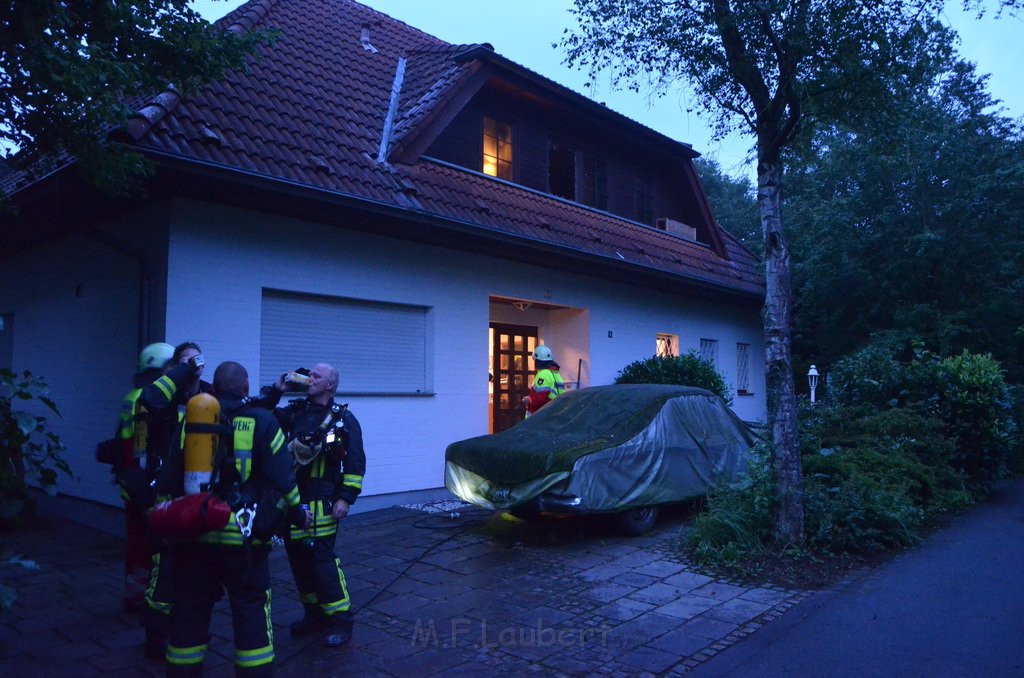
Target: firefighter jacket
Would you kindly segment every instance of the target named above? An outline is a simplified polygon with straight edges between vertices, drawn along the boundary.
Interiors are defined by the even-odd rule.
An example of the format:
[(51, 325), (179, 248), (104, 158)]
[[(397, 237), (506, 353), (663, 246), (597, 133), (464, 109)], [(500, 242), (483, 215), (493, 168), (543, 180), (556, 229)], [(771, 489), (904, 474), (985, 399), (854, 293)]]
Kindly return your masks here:
[(549, 368), (541, 369), (536, 374), (529, 395), (529, 399), (526, 404), (527, 416), (536, 413), (540, 408), (556, 398), (565, 391), (565, 384), (556, 364)]
[[(268, 492), (283, 498), (289, 509), (295, 509), (300, 503), (292, 461), (285, 445), (285, 437), (273, 415), (265, 410), (246, 406), (242, 398), (230, 395), (220, 395), (221, 413), (231, 422), (233, 433), (233, 449), (230, 457), (224, 458), (216, 470), (219, 476), (213, 490), (226, 500), (237, 494), (245, 506), (250, 506), (268, 496)], [(157, 486), (158, 497), (162, 499), (184, 496), (184, 456), (185, 430), (182, 424)], [(243, 546), (245, 540), (236, 521), (231, 519), (224, 528), (203, 534), (198, 538), (199, 542), (231, 546)]]
[[(312, 462), (298, 467), (296, 473), (303, 504), (321, 501), (332, 504), (340, 499), (352, 505), (361, 492), (366, 464), (361, 428), (359, 422), (345, 405), (343, 409), (342, 421), (344, 426), (340, 439), (333, 444), (323, 444), (323, 448)], [(273, 411), (290, 440), (307, 438), (314, 434), (334, 403), (333, 399), (325, 405), (317, 404), (301, 398)], [(330, 511), (325, 508), (323, 513), (313, 511), (317, 515), (329, 517)]]

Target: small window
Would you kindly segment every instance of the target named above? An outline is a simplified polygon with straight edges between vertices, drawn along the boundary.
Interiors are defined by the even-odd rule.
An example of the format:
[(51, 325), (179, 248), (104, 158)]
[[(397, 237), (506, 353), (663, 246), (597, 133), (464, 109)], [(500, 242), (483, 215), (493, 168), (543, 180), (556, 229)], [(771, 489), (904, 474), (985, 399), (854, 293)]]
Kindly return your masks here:
[(636, 183), (635, 199), (636, 217), (637, 221), (649, 225), (654, 225), (654, 204), (653, 187), (652, 183), (648, 178), (637, 176)]
[(737, 355), (737, 370), (736, 374), (737, 388), (738, 395), (751, 395), (749, 375), (749, 351), (750, 345), (745, 343), (737, 343), (736, 347)]
[(718, 344), (717, 340), (712, 339), (700, 338), (700, 347), (699, 358), (703, 361), (710, 363), (713, 366), (717, 366), (717, 358)]
[(575, 151), (571, 148), (552, 144), (549, 149), (548, 167), (549, 179), (549, 193), (570, 200), (576, 200), (575, 187)]
[(660, 333), (656, 335), (656, 355), (659, 357), (669, 357), (678, 356), (678, 335), (664, 334)]
[(584, 156), (583, 189), (582, 202), (598, 209), (606, 210), (608, 205), (608, 166), (606, 161), (588, 154)]
[(483, 172), (488, 175), (511, 181), (512, 177), (512, 129), (510, 125), (488, 117), (483, 117)]

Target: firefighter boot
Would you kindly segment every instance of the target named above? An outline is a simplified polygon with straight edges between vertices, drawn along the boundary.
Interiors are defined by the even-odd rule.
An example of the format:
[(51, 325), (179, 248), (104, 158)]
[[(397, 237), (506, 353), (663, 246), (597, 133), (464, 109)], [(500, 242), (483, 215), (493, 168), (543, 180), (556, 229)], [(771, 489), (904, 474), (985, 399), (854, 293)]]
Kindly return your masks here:
[(351, 617), (348, 613), (343, 612), (338, 614), (327, 617), (326, 624), (327, 633), (324, 638), (323, 645), (330, 648), (339, 647), (345, 644), (351, 639), (353, 624)]
[(305, 613), (303, 618), (291, 624), (290, 629), (292, 637), (305, 637), (313, 635), (321, 631), (326, 627), (327, 619), (319, 605), (312, 605), (304, 604), (303, 606)]

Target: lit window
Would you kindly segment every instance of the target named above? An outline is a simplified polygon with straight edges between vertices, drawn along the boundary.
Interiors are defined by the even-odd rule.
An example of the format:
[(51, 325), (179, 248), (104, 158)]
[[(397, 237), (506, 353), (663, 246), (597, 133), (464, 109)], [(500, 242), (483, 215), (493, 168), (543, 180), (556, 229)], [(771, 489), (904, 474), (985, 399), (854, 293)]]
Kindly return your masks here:
[(700, 348), (699, 357), (702, 361), (710, 363), (713, 367), (717, 365), (717, 358), (718, 344), (717, 340), (712, 339), (700, 338)]
[(677, 335), (663, 334), (660, 333), (656, 335), (656, 355), (659, 357), (672, 357), (678, 355), (678, 339)]
[(488, 175), (507, 180), (512, 180), (512, 126), (484, 116), (483, 123), (483, 172)]
[(743, 395), (750, 394), (749, 383), (749, 344), (741, 343), (737, 343), (737, 371), (736, 375), (737, 385), (737, 393)]

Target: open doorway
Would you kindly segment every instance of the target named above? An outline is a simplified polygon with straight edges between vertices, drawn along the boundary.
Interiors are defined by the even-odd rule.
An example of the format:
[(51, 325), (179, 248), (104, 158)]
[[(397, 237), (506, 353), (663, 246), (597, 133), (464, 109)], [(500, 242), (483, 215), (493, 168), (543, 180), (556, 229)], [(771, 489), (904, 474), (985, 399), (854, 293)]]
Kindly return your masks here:
[(522, 397), (528, 395), (532, 374), (530, 357), (537, 344), (538, 328), (534, 326), (490, 323), (490, 408), (491, 432), (496, 433), (507, 429), (522, 420), (525, 414), (521, 404)]

